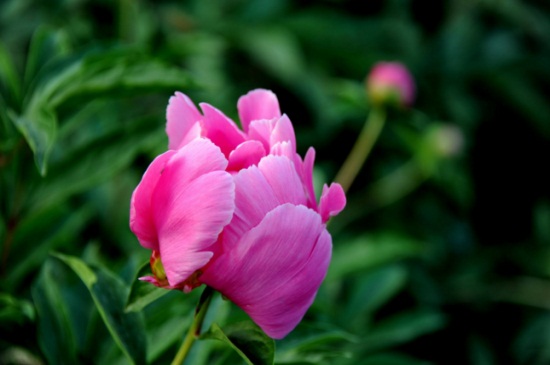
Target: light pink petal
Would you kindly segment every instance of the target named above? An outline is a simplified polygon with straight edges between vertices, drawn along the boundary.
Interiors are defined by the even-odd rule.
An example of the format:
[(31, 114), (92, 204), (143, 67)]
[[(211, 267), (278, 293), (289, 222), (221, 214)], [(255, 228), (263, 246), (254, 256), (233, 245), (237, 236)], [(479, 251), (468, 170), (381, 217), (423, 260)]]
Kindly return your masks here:
[(201, 121), (203, 117), (189, 97), (177, 91), (170, 99), (166, 115), (167, 119), (166, 130), (169, 140), (169, 149), (176, 149), (184, 145), (193, 139), (200, 136), (200, 126), (197, 122)]
[(252, 166), (234, 175), (235, 185), (235, 211), (231, 223), (224, 231), (224, 243), (231, 247), (237, 242), (243, 234), (260, 223), (267, 213), (283, 203), (291, 203), (297, 205), (306, 203), (306, 198), (302, 184), (292, 162), (287, 157), (270, 155), (263, 158), (257, 166)]
[(224, 171), (227, 162), (217, 146), (204, 139), (196, 139), (176, 152), (166, 164), (152, 197), (155, 224), (158, 234), (158, 245), (163, 265), (170, 285), (177, 286), (209, 261), (213, 254), (212, 246), (216, 241), (223, 228), (231, 219), (234, 208), (234, 184), (231, 175)]
[(226, 157), (228, 157), (231, 151), (246, 140), (246, 136), (243, 132), (239, 130), (235, 123), (216, 108), (206, 103), (201, 103), (200, 106), (204, 114), (203, 124), (204, 128), (203, 135), (209, 139), (220, 148)]
[(296, 151), (296, 142), (295, 133), (291, 122), (285, 113), (281, 118), (276, 121), (271, 132), (269, 141), (270, 143), (270, 147), (277, 143), (286, 141), (290, 143), (294, 152)]
[(270, 120), (281, 116), (278, 100), (275, 94), (269, 90), (259, 89), (251, 91), (245, 95), (240, 97), (237, 105), (240, 119), (244, 131), (248, 133), (248, 128), (251, 122), (257, 120)]
[(290, 159), (294, 159), (295, 156), (295, 152), (292, 145), (289, 141), (285, 141), (281, 142), (278, 142), (272, 145), (270, 150), (270, 154), (273, 155), (280, 156), (284, 156)]
[(295, 151), (290, 142), (289, 141), (275, 143), (271, 148), (270, 154), (277, 156), (285, 156), (294, 162), (295, 168), (301, 179), (307, 198), (307, 202), (306, 206), (315, 210), (317, 210), (317, 206), (316, 199), (313, 187), (313, 175), (312, 177), (315, 152), (312, 147), (307, 152), (305, 163)]
[(256, 120), (249, 124), (248, 136), (250, 139), (258, 141), (262, 143), (266, 151), (270, 150), (271, 146), (270, 139), (271, 141), (271, 136), (274, 126), (278, 119), (273, 119), (271, 120)]
[(158, 241), (157, 234), (153, 218), (152, 203), (152, 195), (161, 176), (162, 171), (169, 160), (175, 153), (175, 151), (168, 151), (163, 154), (159, 155), (150, 165), (144, 174), (140, 182), (132, 194), (130, 209), (130, 228), (137, 237), (141, 245), (146, 248), (154, 250), (158, 248)]
[(261, 120), (256, 120), (250, 123), (248, 134), (249, 138), (255, 140), (262, 142), (267, 151), (268, 151), (274, 146), (282, 142), (289, 142), (293, 151), (296, 152), (296, 142), (294, 130), (292, 124), (287, 116), (283, 115), (281, 118), (268, 120), (267, 119)]
[(294, 162), (288, 158), (283, 156), (274, 156), (270, 155), (262, 159), (258, 166), (261, 171), (270, 185), (277, 199), (280, 204), (287, 203), (291, 203), (295, 205), (306, 205), (307, 201), (301, 180), (295, 168)]
[(160, 285), (158, 281), (158, 279), (153, 276), (146, 276), (142, 277), (139, 277), (138, 280), (148, 282), (155, 285), (160, 287)]
[(343, 189), (340, 184), (336, 183), (332, 183), (328, 188), (326, 184), (323, 186), (323, 190), (319, 206), (319, 212), (321, 215), (323, 222), (326, 222), (331, 216), (335, 216), (343, 210), (346, 204), (346, 197)]
[(254, 140), (250, 140), (242, 143), (234, 150), (230, 153), (229, 157), (229, 161), (227, 171), (239, 171), (250, 166), (258, 164), (261, 158), (265, 156), (266, 152), (263, 146), (260, 142)]
[(313, 301), (316, 293), (327, 272), (332, 247), (331, 238), (321, 221), (319, 214), (303, 206), (285, 204), (268, 213), (259, 225), (245, 234), (235, 249), (224, 253), (211, 264), (204, 273), (200, 280), (220, 292), (239, 306), (272, 338), (283, 338), (298, 324)]

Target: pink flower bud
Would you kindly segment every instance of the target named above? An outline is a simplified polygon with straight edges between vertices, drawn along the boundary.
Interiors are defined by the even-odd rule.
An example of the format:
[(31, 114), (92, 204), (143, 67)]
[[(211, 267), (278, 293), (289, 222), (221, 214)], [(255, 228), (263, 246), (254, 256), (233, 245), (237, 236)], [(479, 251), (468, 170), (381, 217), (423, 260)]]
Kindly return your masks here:
[(414, 100), (415, 94), (415, 86), (413, 78), (405, 66), (397, 62), (379, 62), (371, 70), (366, 81), (368, 97), (374, 105), (386, 105), (411, 106)]
[(130, 227), (142, 246), (152, 251), (151, 266), (153, 275), (141, 279), (160, 287), (189, 291), (204, 283), (220, 292), (239, 306), (272, 338), (283, 338), (298, 324), (313, 301), (328, 268), (332, 247), (331, 237), (326, 228), (326, 221), (344, 208), (346, 200), (340, 184), (325, 185), (318, 204), (313, 187), (314, 149), (310, 148), (303, 160), (296, 152), (296, 140), (291, 120), (280, 112), (278, 100), (272, 92), (265, 90), (253, 90), (238, 100), (238, 110), (243, 130), (219, 110), (208, 104), (199, 103), (202, 113), (186, 95), (177, 92), (170, 100), (167, 111), (167, 131), (170, 150), (157, 157), (148, 168), (131, 198)]

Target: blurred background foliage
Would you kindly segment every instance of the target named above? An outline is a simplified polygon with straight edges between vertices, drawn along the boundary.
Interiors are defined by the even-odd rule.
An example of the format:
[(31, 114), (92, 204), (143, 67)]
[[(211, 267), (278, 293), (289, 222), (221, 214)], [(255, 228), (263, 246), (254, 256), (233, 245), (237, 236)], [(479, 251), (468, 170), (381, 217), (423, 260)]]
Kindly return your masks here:
[[(412, 364), (550, 364), (550, 179), (547, 173), (550, 144), (550, 3), (538, 0), (355, 1), (224, 0), (158, 1), (134, 0), (5, 0), (0, 3), (0, 239), (2, 243), (0, 283), (0, 364), (164, 364), (171, 360), (190, 322), (199, 294), (151, 292), (147, 301), (127, 301), (137, 273), (149, 259), (128, 228), (130, 195), (150, 161), (168, 145), (164, 130), (166, 101), (178, 89), (198, 101), (210, 102), (237, 121), (236, 100), (250, 89), (261, 87), (273, 90), (295, 126), (301, 155), (312, 144), (318, 153), (315, 176), (319, 183), (332, 180), (351, 148), (370, 110), (363, 81), (373, 63), (391, 60), (404, 62), (417, 80), (417, 98), (412, 109), (391, 112), (380, 139), (348, 194), (348, 208), (329, 225), (334, 239), (333, 261), (327, 278), (306, 318), (291, 335), (276, 344), (276, 364)], [(223, 364), (241, 361), (226, 343), (199, 340), (188, 364)], [(225, 325), (247, 317), (235, 307), (217, 297), (207, 319)]]

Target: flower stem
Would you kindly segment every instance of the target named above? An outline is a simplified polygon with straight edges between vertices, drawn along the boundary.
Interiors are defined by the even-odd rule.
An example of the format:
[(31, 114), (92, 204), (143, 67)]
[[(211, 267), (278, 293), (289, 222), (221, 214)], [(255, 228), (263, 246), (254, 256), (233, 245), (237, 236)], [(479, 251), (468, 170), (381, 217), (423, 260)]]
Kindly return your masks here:
[(200, 335), (202, 324), (204, 320), (205, 316), (213, 295), (214, 291), (213, 289), (207, 286), (203, 292), (200, 299), (195, 312), (194, 319), (188, 331), (184, 340), (172, 362), (171, 365), (181, 365), (185, 360), (192, 346), (195, 341)]
[(347, 192), (352, 184), (372, 149), (382, 130), (386, 119), (386, 114), (384, 110), (380, 108), (373, 108), (363, 128), (350, 153), (335, 178), (335, 181), (341, 184), (342, 188)]

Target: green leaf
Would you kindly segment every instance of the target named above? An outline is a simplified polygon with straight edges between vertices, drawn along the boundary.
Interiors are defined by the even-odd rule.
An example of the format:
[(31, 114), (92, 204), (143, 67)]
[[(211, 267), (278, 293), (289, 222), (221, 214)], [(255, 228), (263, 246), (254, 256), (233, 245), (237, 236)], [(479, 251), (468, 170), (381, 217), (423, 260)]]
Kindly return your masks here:
[(0, 293), (0, 323), (12, 322), (21, 323), (27, 320), (34, 320), (35, 316), (35, 311), (33, 305), (29, 301), (18, 299), (6, 293)]
[(43, 181), (30, 198), (36, 207), (47, 207), (57, 204), (70, 196), (90, 189), (109, 179), (130, 165), (137, 153), (153, 142), (157, 143), (165, 134), (160, 130), (154, 133), (143, 131), (124, 136), (120, 130), (115, 134), (95, 139), (77, 149), (65, 152), (63, 159), (51, 165), (51, 169), (47, 180)]
[(419, 242), (404, 236), (392, 233), (380, 233), (376, 234), (362, 236), (350, 242), (344, 242), (335, 244), (332, 261), (327, 276), (327, 281), (337, 280), (356, 272), (367, 271), (373, 268), (387, 263), (394, 262), (407, 258), (417, 256), (425, 252), (425, 247)]
[(81, 260), (77, 258), (60, 254), (53, 255), (70, 267), (84, 283), (88, 289), (104, 322), (116, 343), (122, 351), (133, 364), (146, 364), (146, 352), (145, 329), (143, 318), (137, 313), (125, 313), (124, 310), (127, 294), (127, 289), (121, 281), (108, 271), (100, 267), (94, 268), (88, 266)]
[(34, 284), (32, 288), (32, 296), (37, 311), (38, 321), (38, 341), (41, 349), (50, 364), (65, 364), (69, 365), (78, 363), (76, 352), (75, 334), (71, 325), (68, 308), (62, 296), (59, 281), (60, 272), (54, 262), (48, 260), (45, 263), (38, 279)]
[(435, 311), (423, 310), (411, 310), (413, 311), (404, 312), (397, 314), (385, 320), (374, 327), (363, 337), (362, 349), (369, 351), (373, 351), (398, 345), (405, 343), (425, 334), (441, 329), (445, 324), (445, 317), (440, 313)]
[(34, 154), (37, 166), (42, 175), (46, 174), (49, 155), (56, 140), (57, 122), (57, 113), (60, 108), (69, 105), (74, 107), (78, 100), (86, 100), (96, 97), (120, 97), (124, 95), (134, 96), (140, 93), (150, 93), (154, 91), (184, 89), (193, 85), (189, 74), (177, 68), (166, 65), (143, 54), (134, 49), (117, 48), (113, 50), (96, 51), (60, 58), (50, 64), (41, 71), (35, 87), (29, 94), (20, 116), (12, 113), (11, 118), (25, 138)]
[(334, 344), (339, 344), (343, 342), (352, 343), (357, 342), (357, 338), (353, 335), (347, 332), (337, 329), (329, 329), (315, 328), (315, 332), (309, 335), (305, 334), (301, 334), (299, 340), (295, 341), (290, 349), (296, 352), (306, 352), (310, 351), (313, 352), (318, 351), (324, 347)]
[(28, 216), (18, 226), (12, 245), (12, 249), (9, 257), (6, 281), (10, 289), (14, 289), (34, 270), (40, 267), (51, 251), (73, 242), (75, 238), (91, 218), (94, 213), (90, 205), (85, 205), (76, 210), (71, 210), (65, 206), (54, 207)]
[(550, 360), (550, 349), (547, 345), (550, 340), (550, 315), (546, 312), (544, 312), (531, 319), (521, 328), (513, 344), (513, 350), (517, 363), (522, 364), (547, 364)]
[(35, 156), (35, 162), (41, 175), (45, 176), (47, 172), (47, 160), (52, 149), (55, 141), (57, 129), (57, 117), (52, 109), (46, 105), (38, 105), (26, 110), (23, 115), (17, 116), (13, 113), (9, 113), (9, 115), (15, 125), (24, 137)]
[(334, 363), (334, 359), (340, 358), (349, 357), (349, 353), (346, 349), (347, 346), (358, 343), (358, 338), (352, 334), (334, 326), (327, 324), (303, 323), (281, 342), (277, 350), (276, 359), (276, 363), (293, 364), (309, 363), (311, 362), (317, 364)]
[(2, 42), (0, 42), (0, 96), (1, 94), (0, 101), (5, 98), (6, 105), (13, 107), (20, 102), (21, 95), (21, 86), (18, 73), (12, 58)]
[(429, 365), (426, 361), (415, 359), (401, 354), (393, 353), (382, 353), (370, 356), (362, 361), (355, 364), (359, 365)]
[(65, 32), (62, 31), (49, 29), (48, 27), (42, 26), (37, 29), (34, 33), (31, 41), (26, 63), (25, 74), (25, 84), (29, 84), (33, 79), (46, 64), (54, 59), (66, 54), (69, 49), (69, 45), (68, 38)]
[(303, 56), (300, 51), (300, 47), (293, 33), (287, 31), (281, 27), (256, 27), (252, 32), (250, 28), (246, 27), (239, 30), (238, 34), (239, 40), (238, 44), (245, 48), (245, 49), (255, 61), (267, 71), (284, 82), (295, 82), (303, 77), (305, 68)]
[(228, 344), (250, 365), (256, 365), (273, 364), (274, 360), (275, 346), (274, 340), (268, 337), (260, 328), (250, 321), (229, 325), (223, 331), (218, 325), (213, 323), (209, 331), (201, 335), (201, 339), (216, 339)]
[(365, 323), (369, 323), (375, 311), (381, 307), (402, 289), (406, 282), (408, 276), (407, 272), (403, 266), (395, 265), (390, 265), (378, 269), (365, 275), (358, 277), (357, 283), (347, 304), (342, 312), (341, 322), (347, 324), (348, 328), (355, 328), (364, 327)]
[(112, 50), (91, 52), (75, 60), (63, 73), (46, 84), (45, 88), (49, 101), (55, 108), (69, 102), (76, 97), (82, 98), (103, 97), (127, 95), (136, 95), (140, 93), (148, 93), (165, 90), (174, 91), (196, 86), (188, 73), (183, 70), (167, 65), (144, 54), (136, 49), (128, 48), (116, 48)]
[(170, 292), (169, 290), (156, 287), (150, 283), (139, 280), (137, 278), (152, 274), (151, 271), (149, 261), (146, 261), (139, 269), (134, 278), (125, 308), (125, 312), (138, 312), (140, 311), (149, 304)]

